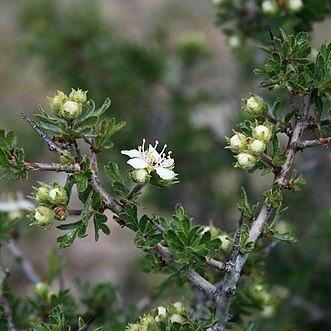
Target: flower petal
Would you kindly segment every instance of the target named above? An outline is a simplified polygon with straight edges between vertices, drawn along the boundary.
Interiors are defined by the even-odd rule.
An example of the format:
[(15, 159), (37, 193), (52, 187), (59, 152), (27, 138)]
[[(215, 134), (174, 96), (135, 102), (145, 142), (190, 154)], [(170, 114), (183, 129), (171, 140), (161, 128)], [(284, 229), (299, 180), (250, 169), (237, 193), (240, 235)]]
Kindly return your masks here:
[(148, 167), (148, 163), (143, 159), (141, 158), (133, 158), (126, 162), (134, 168), (137, 169), (144, 169)]
[(141, 153), (137, 150), (136, 149), (132, 149), (130, 150), (122, 150), (121, 153), (122, 154), (129, 156), (131, 158), (137, 158), (141, 157)]
[(166, 159), (160, 163), (160, 166), (164, 168), (166, 168), (171, 167), (174, 163), (174, 159), (170, 158), (168, 158)]
[(176, 175), (174, 171), (161, 167), (156, 167), (155, 170), (161, 179), (167, 180), (171, 180), (175, 178)]

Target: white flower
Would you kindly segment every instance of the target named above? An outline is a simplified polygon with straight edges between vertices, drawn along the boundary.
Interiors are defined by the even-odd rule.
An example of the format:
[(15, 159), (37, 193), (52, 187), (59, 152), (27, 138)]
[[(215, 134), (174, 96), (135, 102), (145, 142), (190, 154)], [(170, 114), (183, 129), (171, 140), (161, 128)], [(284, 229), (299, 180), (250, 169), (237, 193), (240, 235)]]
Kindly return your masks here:
[(161, 306), (159, 306), (158, 309), (158, 314), (155, 318), (155, 320), (156, 322), (160, 322), (165, 316), (166, 318), (167, 310), (165, 307)]
[(142, 146), (138, 146), (138, 149), (126, 150), (122, 150), (121, 153), (130, 157), (131, 159), (126, 162), (135, 169), (145, 169), (149, 173), (154, 170), (161, 179), (166, 180), (173, 180), (176, 176), (175, 172), (171, 170), (174, 165), (174, 159), (171, 158), (171, 151), (166, 155), (164, 151), (168, 145), (164, 145), (164, 146), (160, 153), (156, 149), (158, 145), (158, 141), (156, 141), (154, 146), (149, 144), (148, 149), (145, 150), (145, 140), (144, 138)]

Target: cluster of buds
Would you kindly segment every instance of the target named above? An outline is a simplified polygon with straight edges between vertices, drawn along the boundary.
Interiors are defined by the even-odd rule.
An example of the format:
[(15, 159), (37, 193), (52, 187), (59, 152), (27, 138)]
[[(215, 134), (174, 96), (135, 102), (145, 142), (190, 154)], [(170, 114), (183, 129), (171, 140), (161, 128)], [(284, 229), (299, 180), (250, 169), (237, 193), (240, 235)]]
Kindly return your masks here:
[[(293, 14), (299, 12), (303, 9), (304, 5), (302, 1), (303, 0), (288, 0), (283, 3), (285, 4), (280, 4), (280, 1), (272, 0), (264, 0), (261, 4), (261, 11), (265, 14), (271, 16), (277, 15), (282, 9), (288, 12)], [(281, 7), (283, 6), (284, 8)]]
[(170, 328), (175, 327), (176, 331), (178, 329), (175, 324), (179, 325), (184, 323), (184, 318), (187, 314), (181, 302), (177, 302), (173, 304), (166, 307), (160, 305), (152, 314), (146, 315), (140, 318), (140, 322), (135, 324), (129, 324), (125, 331), (142, 331), (155, 330), (159, 330), (160, 323), (167, 324)]
[(33, 199), (37, 202), (39, 206), (35, 209), (34, 213), (30, 214), (29, 217), (33, 222), (30, 224), (35, 224), (41, 226), (50, 227), (56, 219), (62, 221), (66, 219), (67, 215), (67, 210), (66, 208), (69, 200), (68, 196), (67, 191), (56, 182), (51, 186), (45, 183), (39, 182), (40, 186), (39, 188), (34, 188), (34, 194)]
[(87, 101), (87, 91), (83, 91), (80, 89), (75, 90), (73, 88), (71, 92), (68, 97), (63, 91), (57, 91), (57, 94), (53, 97), (48, 97), (49, 103), (52, 111), (55, 115), (68, 121), (72, 121), (81, 115), (83, 108)]
[(272, 128), (266, 120), (263, 125), (256, 122), (254, 126), (251, 127), (252, 131), (251, 136), (247, 136), (242, 133), (233, 132), (236, 133), (228, 140), (229, 146), (226, 148), (230, 148), (236, 155), (237, 162), (235, 166), (248, 169), (252, 168), (256, 163), (259, 157), (265, 150), (268, 144), (272, 137)]
[(174, 160), (171, 156), (171, 150), (166, 155), (165, 150), (168, 145), (164, 145), (163, 149), (159, 152), (157, 151), (158, 141), (156, 141), (153, 147), (150, 143), (147, 149), (145, 146), (146, 140), (143, 138), (143, 144), (136, 149), (128, 150), (122, 150), (121, 153), (130, 157), (130, 159), (126, 162), (135, 169), (130, 172), (130, 175), (133, 181), (141, 185), (149, 183), (159, 186), (168, 186), (176, 182), (176, 174), (173, 170), (174, 166)]

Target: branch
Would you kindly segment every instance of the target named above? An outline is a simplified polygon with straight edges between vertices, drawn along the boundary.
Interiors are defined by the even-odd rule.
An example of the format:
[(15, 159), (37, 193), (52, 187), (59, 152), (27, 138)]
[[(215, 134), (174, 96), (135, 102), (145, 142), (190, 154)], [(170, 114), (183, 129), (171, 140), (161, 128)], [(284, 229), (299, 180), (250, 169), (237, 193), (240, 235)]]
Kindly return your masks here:
[(4, 310), (4, 316), (7, 322), (8, 326), (8, 331), (16, 331), (16, 330), (13, 323), (12, 314), (11, 308), (7, 298), (6, 297), (4, 291), (4, 284), (9, 275), (9, 271), (4, 265), (2, 259), (1, 249), (2, 247), (0, 243), (0, 304)]
[(221, 261), (218, 261), (210, 257), (206, 257), (206, 264), (210, 266), (220, 270), (222, 271), (226, 271), (227, 269), (227, 265)]
[(34, 270), (30, 262), (25, 258), (13, 239), (9, 242), (8, 247), (9, 251), (16, 261), (21, 268), (27, 279), (33, 284), (37, 284), (37, 283), (41, 282), (40, 278)]
[(29, 163), (25, 162), (24, 166), (26, 170), (43, 171), (49, 171), (62, 172), (71, 173), (78, 172), (82, 169), (78, 163), (68, 166), (63, 165), (59, 163), (37, 163), (33, 162)]
[(144, 186), (145, 185), (137, 184), (131, 189), (131, 190), (128, 195), (127, 198), (129, 200), (131, 200), (136, 196), (141, 193), (141, 191)]
[[(92, 152), (90, 161), (92, 176), (92, 185), (95, 191), (99, 193), (105, 204), (107, 208), (113, 212), (118, 216), (124, 211), (123, 206), (116, 200), (109, 195), (100, 184), (98, 176), (98, 167), (97, 162), (96, 153)], [(210, 299), (215, 302), (218, 294), (217, 288), (201, 276), (195, 271), (188, 271), (187, 276), (188, 280), (196, 287), (206, 295)], [(156, 253), (160, 256), (167, 265), (176, 268), (177, 270), (181, 269), (181, 265), (180, 265), (174, 261), (174, 258), (169, 249), (165, 247), (160, 244), (156, 244), (155, 249)]]
[(296, 144), (296, 146), (298, 150), (302, 150), (306, 148), (316, 147), (323, 146), (327, 148), (329, 148), (331, 144), (331, 137), (328, 137), (324, 138), (318, 138), (313, 140), (309, 140), (303, 141), (302, 142), (298, 141)]
[[(215, 330), (220, 331), (224, 331), (228, 320), (228, 314), (232, 296), (236, 293), (237, 284), (239, 280), (243, 268), (248, 257), (248, 253), (244, 254), (239, 252), (236, 258), (234, 267), (229, 270), (225, 275), (222, 289), (217, 302), (217, 314), (219, 318), (219, 322)], [(286, 154), (286, 162), (281, 168), (274, 181), (276, 183), (283, 189), (285, 188), (287, 181), (287, 177), (292, 166), (297, 152), (297, 144), (300, 140), (304, 131), (308, 125), (308, 116), (311, 105), (310, 95), (309, 98), (304, 99), (304, 103), (302, 108), (299, 112), (297, 109), (297, 116), (294, 123), (293, 130)], [(258, 240), (265, 225), (271, 216), (273, 209), (265, 202), (261, 209), (259, 214), (256, 219), (252, 224), (249, 234), (248, 241), (254, 243)]]
[(32, 120), (25, 115), (26, 114), (21, 113), (22, 117), (26, 120), (33, 129), (44, 141), (47, 145), (50, 151), (53, 151), (60, 156), (61, 156), (65, 155), (65, 151), (56, 144), (40, 129), (38, 127)]

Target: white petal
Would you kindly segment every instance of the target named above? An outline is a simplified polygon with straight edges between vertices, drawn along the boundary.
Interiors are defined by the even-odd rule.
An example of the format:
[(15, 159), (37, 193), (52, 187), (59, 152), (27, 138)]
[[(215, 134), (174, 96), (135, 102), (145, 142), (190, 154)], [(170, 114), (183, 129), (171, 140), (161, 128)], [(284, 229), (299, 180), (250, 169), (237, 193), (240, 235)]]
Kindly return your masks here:
[(139, 158), (133, 158), (126, 162), (134, 168), (137, 169), (143, 169), (148, 167), (148, 163), (143, 159)]
[(160, 163), (160, 166), (164, 168), (167, 168), (173, 165), (174, 163), (174, 159), (168, 158), (170, 159), (166, 159)]
[(155, 168), (155, 169), (160, 178), (164, 179), (165, 180), (170, 180), (174, 179), (175, 175), (175, 173), (171, 170), (161, 167), (160, 167)]
[(151, 145), (149, 145), (148, 152), (148, 154), (154, 157), (156, 161), (157, 160), (160, 158), (160, 155), (155, 148)]
[(122, 150), (121, 153), (122, 154), (129, 156), (131, 158), (137, 158), (141, 157), (141, 153), (137, 150), (136, 149), (132, 149), (130, 150)]

